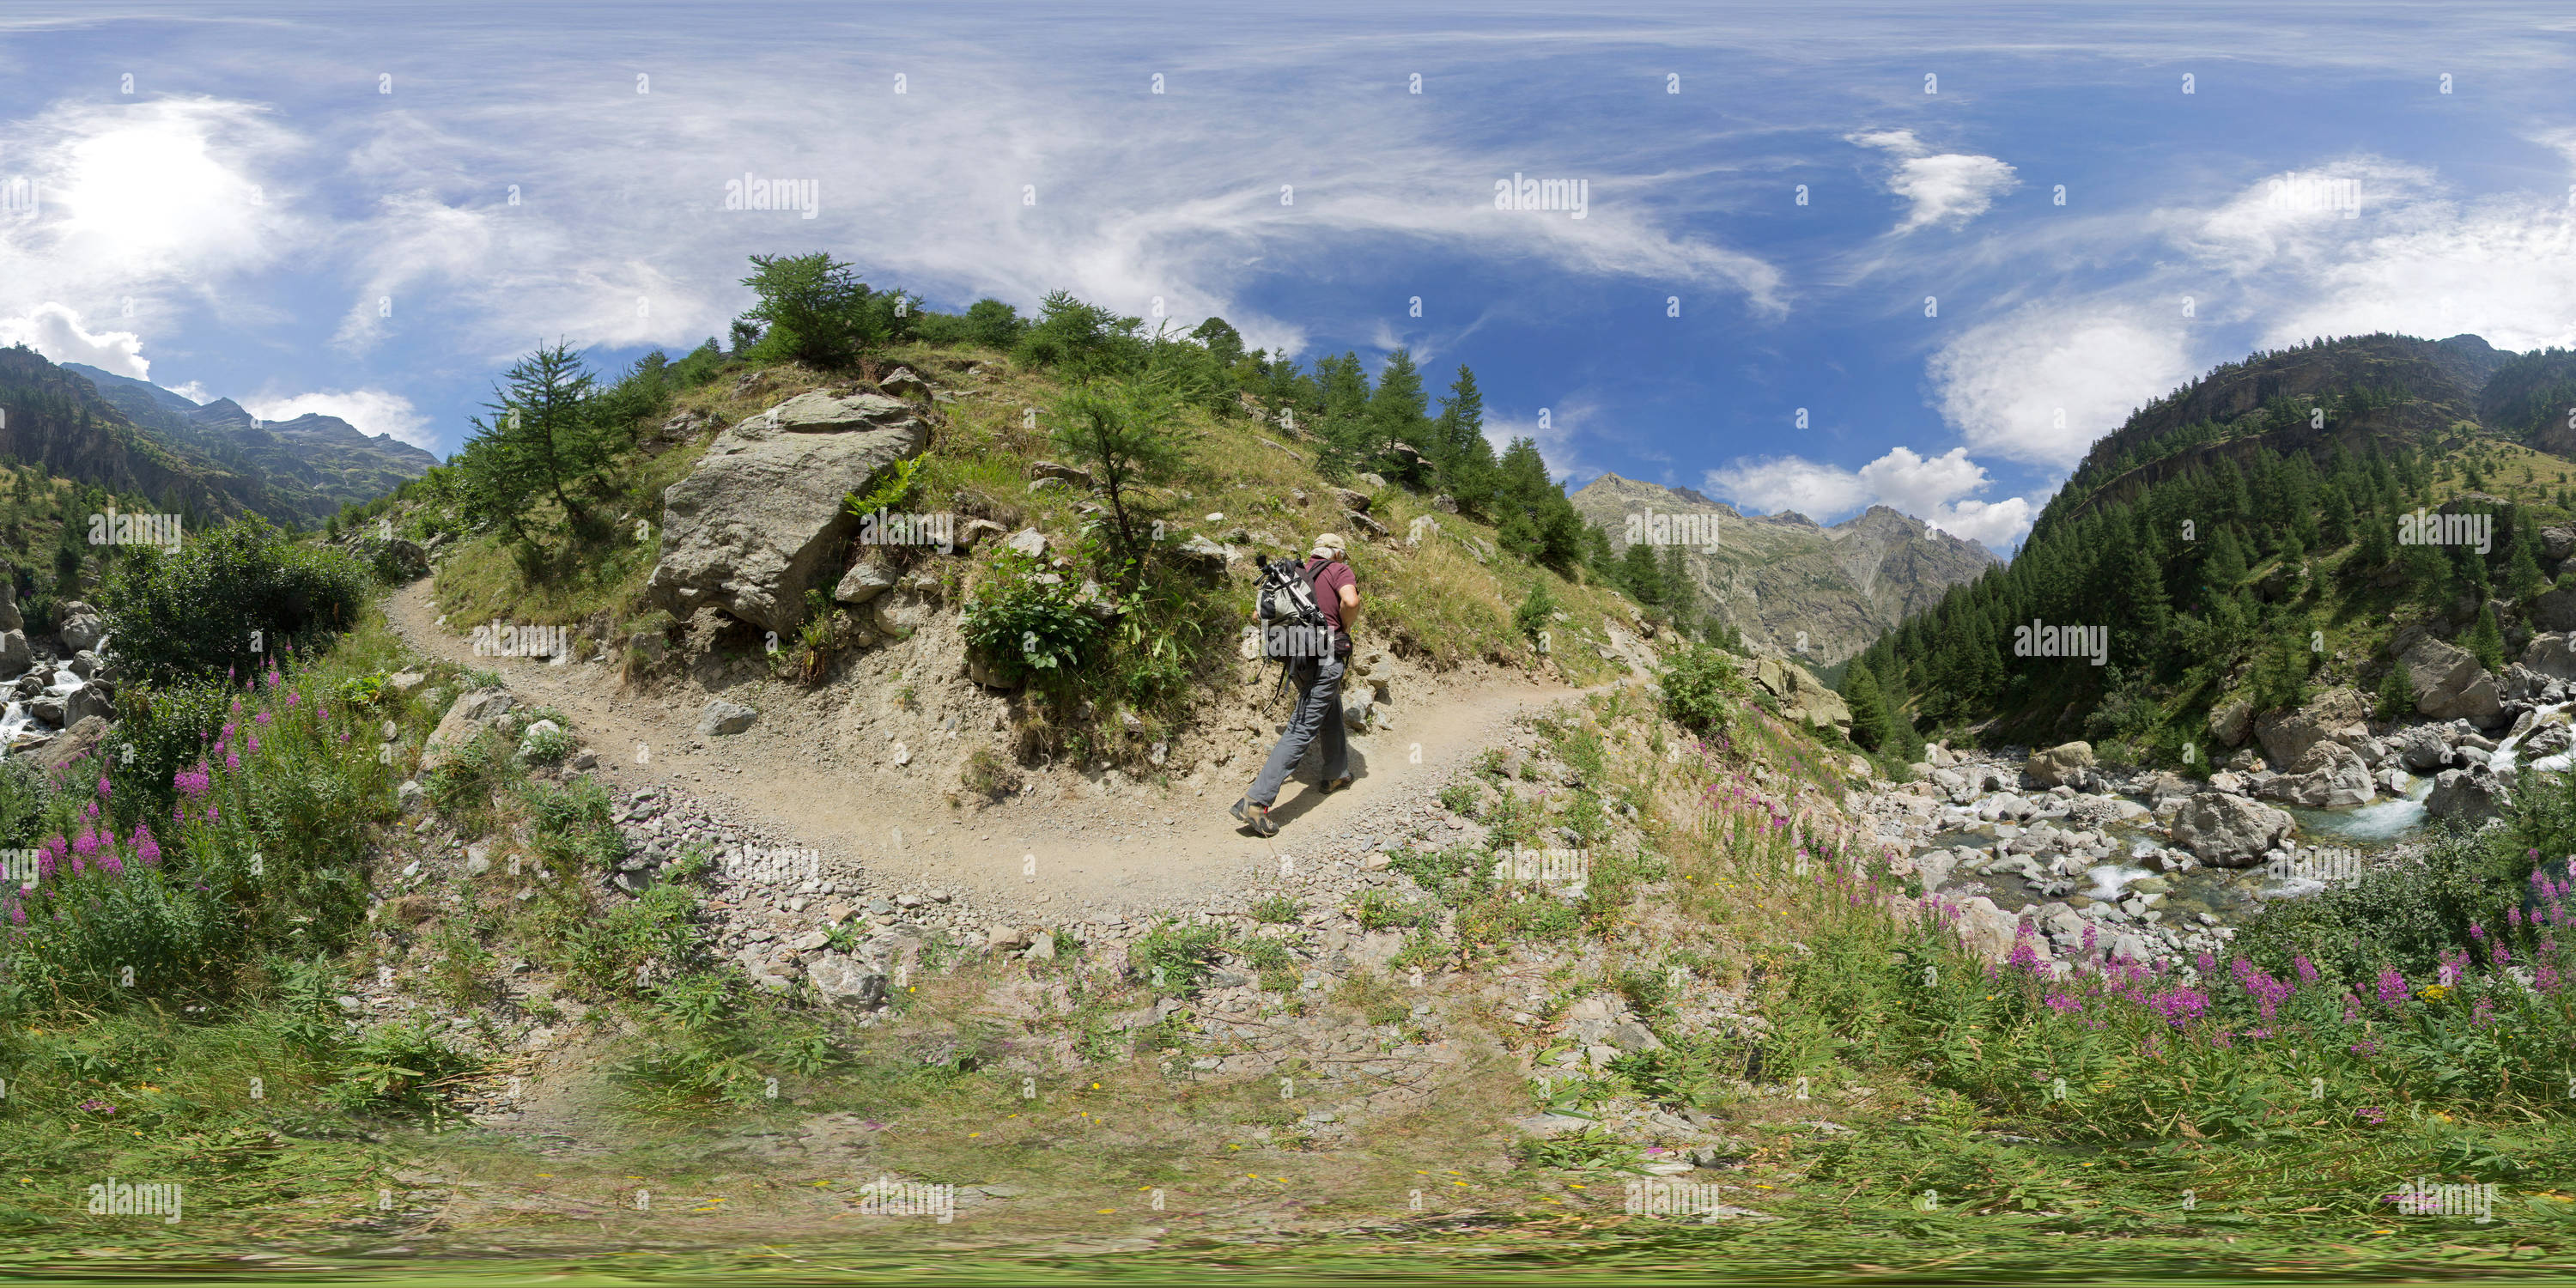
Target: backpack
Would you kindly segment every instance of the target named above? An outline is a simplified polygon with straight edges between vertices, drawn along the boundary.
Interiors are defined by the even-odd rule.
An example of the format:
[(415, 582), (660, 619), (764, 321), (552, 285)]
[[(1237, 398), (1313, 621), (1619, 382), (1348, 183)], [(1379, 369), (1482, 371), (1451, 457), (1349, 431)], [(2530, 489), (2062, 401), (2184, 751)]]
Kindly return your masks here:
[(1292, 560), (1283, 558), (1264, 562), (1258, 589), (1255, 614), (1264, 658), (1284, 661), (1329, 656), (1336, 644), (1329, 621), (1316, 604), (1311, 568)]

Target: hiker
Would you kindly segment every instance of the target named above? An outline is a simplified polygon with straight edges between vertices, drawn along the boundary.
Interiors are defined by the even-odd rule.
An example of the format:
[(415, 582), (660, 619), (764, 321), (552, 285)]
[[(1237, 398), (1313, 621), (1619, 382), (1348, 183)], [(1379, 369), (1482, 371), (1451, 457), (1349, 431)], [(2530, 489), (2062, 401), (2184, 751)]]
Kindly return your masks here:
[(1286, 731), (1244, 797), (1232, 807), (1231, 814), (1260, 836), (1275, 836), (1279, 828), (1268, 814), (1283, 786), (1312, 743), (1321, 737), (1323, 756), (1323, 791), (1328, 793), (1349, 786), (1348, 751), (1340, 692), (1352, 643), (1350, 630), (1359, 606), (1354, 573), (1347, 562), (1343, 538), (1325, 532), (1317, 537), (1308, 562), (1293, 569), (1282, 559), (1277, 566), (1310, 588), (1312, 603), (1325, 625), (1321, 640), (1290, 661), (1288, 678), (1295, 684), (1296, 697)]

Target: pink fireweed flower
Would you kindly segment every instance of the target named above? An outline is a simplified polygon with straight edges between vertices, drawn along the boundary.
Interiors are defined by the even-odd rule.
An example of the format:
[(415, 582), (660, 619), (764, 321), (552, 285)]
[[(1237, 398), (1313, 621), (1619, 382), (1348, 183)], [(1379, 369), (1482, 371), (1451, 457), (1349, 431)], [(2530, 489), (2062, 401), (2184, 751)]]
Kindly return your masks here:
[(259, 749), (259, 741), (256, 734), (248, 734), (246, 738), (247, 750), (249, 754), (256, 755)]
[(2535, 986), (2540, 990), (2546, 992), (2555, 992), (2560, 982), (2559, 971), (2552, 965), (2541, 965), (2535, 973)]
[(2510, 925), (2518, 927), (2522, 924), (2522, 915), (2519, 905), (2508, 907), (2507, 916)]
[(285, 706), (290, 709), (296, 708), (300, 699), (300, 691), (289, 689), (285, 701)]
[(2368, 1126), (2381, 1126), (2387, 1121), (2386, 1111), (2373, 1107), (2360, 1107), (2355, 1110), (2356, 1117)]
[(2377, 980), (2377, 998), (2380, 1002), (2393, 1006), (2402, 1005), (2409, 995), (2410, 989), (2402, 974), (2393, 968), (2383, 969)]
[(2482, 925), (2473, 922), (2468, 929), (2468, 933), (2473, 940), (2484, 940), (2485, 934)]
[(271, 711), (262, 711), (257, 714), (256, 719), (257, 723), (264, 726), (271, 724), (273, 719)]
[(2082, 999), (2059, 993), (2051, 993), (2044, 998), (2044, 1003), (2051, 1009), (2061, 1014), (2081, 1013), (2085, 1009)]
[(26, 915), (23, 908), (15, 898), (6, 901), (9, 919), (12, 925), (24, 925), (26, 921)]
[(109, 798), (112, 794), (112, 789), (110, 781), (106, 776), (102, 775), (97, 782), (96, 789), (97, 795), (102, 798)]
[(86, 858), (95, 856), (101, 847), (101, 840), (95, 831), (85, 827), (71, 843), (71, 849), (77, 858)]
[(147, 825), (139, 825), (134, 833), (132, 844), (138, 860), (148, 867), (158, 867), (162, 854), (161, 847)]
[(2301, 983), (2312, 983), (2319, 977), (2319, 973), (2310, 959), (2303, 954), (2294, 956), (2293, 963), (2295, 972)]
[(238, 772), (241, 766), (239, 754), (233, 751), (226, 751), (224, 759), (225, 766), (228, 771)]
[(206, 810), (205, 817), (206, 821), (210, 823), (219, 821), (219, 808), (210, 804)]
[(2216, 967), (2216, 959), (2212, 953), (2202, 952), (2195, 957), (2195, 964), (2200, 971), (2205, 974), (2214, 971)]
[(2471, 1024), (2479, 1028), (2494, 1023), (2492, 999), (2480, 997), (2473, 1002)]
[(102, 851), (96, 860), (99, 870), (110, 875), (122, 875), (122, 863), (115, 851), (111, 848)]
[(2148, 1000), (2150, 1008), (2157, 1012), (2171, 1027), (2178, 1028), (2205, 1013), (2208, 1006), (2208, 997), (2198, 989), (2184, 987), (2166, 990), (2152, 995)]

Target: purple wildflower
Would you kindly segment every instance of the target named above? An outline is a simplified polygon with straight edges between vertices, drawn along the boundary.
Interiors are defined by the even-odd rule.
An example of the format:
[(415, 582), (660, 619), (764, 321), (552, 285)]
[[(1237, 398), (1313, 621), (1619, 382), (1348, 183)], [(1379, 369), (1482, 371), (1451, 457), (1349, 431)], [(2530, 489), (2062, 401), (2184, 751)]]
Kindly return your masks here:
[(138, 860), (148, 867), (158, 867), (162, 854), (161, 847), (147, 825), (139, 825), (134, 835), (132, 843)]
[(2387, 1120), (2387, 1115), (2384, 1110), (2374, 1107), (2360, 1107), (2355, 1110), (2356, 1117), (2366, 1125), (2376, 1127), (2384, 1124)]
[(2408, 997), (2410, 990), (2405, 978), (2394, 968), (2383, 969), (2377, 980), (2377, 999), (2382, 1003), (2394, 1006), (2402, 1004)]
[(2295, 972), (2302, 983), (2313, 983), (2320, 974), (2310, 959), (2303, 954), (2293, 956), (2293, 963)]

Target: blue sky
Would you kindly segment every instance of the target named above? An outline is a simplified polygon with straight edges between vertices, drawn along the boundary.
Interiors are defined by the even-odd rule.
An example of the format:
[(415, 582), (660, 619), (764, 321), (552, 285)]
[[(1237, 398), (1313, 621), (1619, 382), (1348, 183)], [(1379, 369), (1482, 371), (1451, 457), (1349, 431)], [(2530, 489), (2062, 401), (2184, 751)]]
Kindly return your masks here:
[[(725, 330), (749, 253), (824, 248), (952, 309), (989, 293), (1029, 308), (1051, 288), (1188, 326), (1211, 312), (1298, 356), (1409, 345), (1443, 387), (1460, 361), (1476, 369), (1496, 438), (1526, 432), (1574, 483), (1606, 470), (1833, 521), (1880, 501), (2006, 551), (2088, 445), (2137, 405), (2250, 348), (2351, 331), (2476, 332), (2507, 348), (2576, 344), (2576, 11), (2560, 6), (1961, 7), (1933, 16), (1876, 7), (1303, 6), (1268, 16), (1181, 6), (230, 5), (227, 9), (23, 3), (0, 15), (0, 189), (38, 199), (0, 212), (0, 337), (280, 418), (315, 409), (448, 453), (501, 367), (541, 339), (569, 338), (606, 369)], [(724, 210), (727, 178), (816, 180), (816, 213)], [(1582, 179), (1585, 214), (1495, 209), (1498, 178)]]

